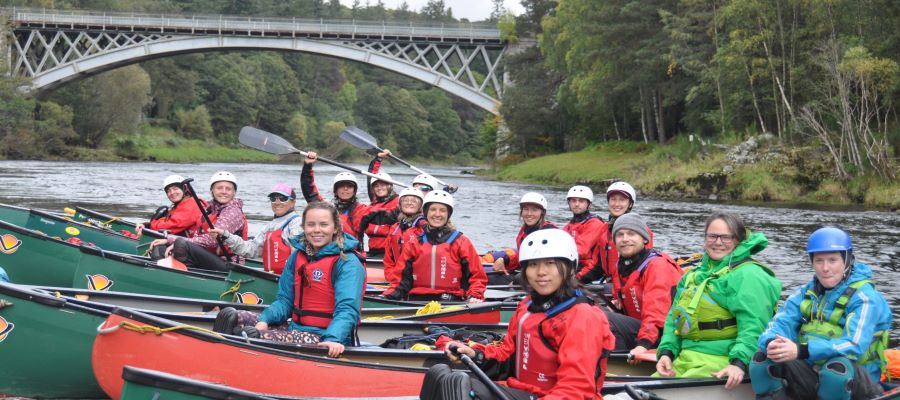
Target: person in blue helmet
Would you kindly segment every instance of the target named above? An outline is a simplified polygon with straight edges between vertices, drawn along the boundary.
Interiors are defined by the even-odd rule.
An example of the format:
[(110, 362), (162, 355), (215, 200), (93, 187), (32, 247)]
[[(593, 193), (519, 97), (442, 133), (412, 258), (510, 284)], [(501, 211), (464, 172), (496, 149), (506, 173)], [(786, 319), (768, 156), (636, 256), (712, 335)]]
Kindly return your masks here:
[(750, 367), (751, 382), (758, 399), (870, 399), (882, 393), (879, 377), (885, 365), (884, 353), (891, 327), (892, 315), (889, 305), (874, 286), (872, 269), (867, 265), (855, 260), (851, 239), (848, 233), (835, 227), (824, 227), (814, 232), (808, 239), (807, 249), (815, 274), (809, 282), (793, 292), (775, 315), (758, 340), (759, 351), (754, 355)]

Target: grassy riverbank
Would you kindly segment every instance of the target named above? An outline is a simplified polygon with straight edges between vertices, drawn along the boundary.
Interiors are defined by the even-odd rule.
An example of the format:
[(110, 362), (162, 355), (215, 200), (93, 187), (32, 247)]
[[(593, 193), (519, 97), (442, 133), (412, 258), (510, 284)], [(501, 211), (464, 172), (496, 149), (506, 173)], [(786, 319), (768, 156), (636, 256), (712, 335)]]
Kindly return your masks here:
[(278, 161), (278, 157), (251, 149), (241, 145), (229, 146), (216, 144), (201, 140), (190, 140), (179, 136), (169, 129), (144, 125), (137, 134), (123, 135), (109, 138), (101, 149), (91, 150), (76, 148), (75, 157), (80, 160), (106, 161), (121, 160), (150, 161), (184, 163), (215, 162), (273, 162)]
[(861, 205), (865, 207), (896, 210), (900, 209), (900, 182), (869, 176), (857, 177), (845, 182), (833, 179), (825, 157), (813, 149), (803, 148), (782, 148), (776, 144), (761, 147), (759, 161), (746, 164), (735, 164), (726, 160), (726, 150), (715, 146), (702, 146), (684, 141), (671, 145), (662, 146), (633, 142), (621, 142), (598, 144), (580, 151), (536, 158), (512, 165), (498, 167), (488, 173), (498, 179), (567, 186), (577, 183), (584, 183), (603, 191), (611, 181), (624, 180), (633, 184), (642, 194), (663, 198), (728, 200), (777, 204)]

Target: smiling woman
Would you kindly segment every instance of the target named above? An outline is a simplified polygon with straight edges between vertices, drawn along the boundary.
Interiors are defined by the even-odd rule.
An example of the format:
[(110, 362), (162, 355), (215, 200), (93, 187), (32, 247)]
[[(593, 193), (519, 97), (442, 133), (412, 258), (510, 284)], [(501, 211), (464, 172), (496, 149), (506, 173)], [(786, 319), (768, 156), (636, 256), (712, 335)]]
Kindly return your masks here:
[(210, 229), (210, 235), (223, 235), (226, 243), (234, 253), (249, 258), (262, 257), (265, 270), (277, 274), (281, 273), (290, 254), (289, 238), (298, 235), (302, 232), (302, 225), (299, 216), (295, 211), (296, 201), (296, 192), (292, 187), (284, 183), (279, 183), (272, 188), (268, 196), (274, 218), (266, 224), (262, 231), (256, 234), (252, 240), (246, 240), (239, 236), (221, 229)]

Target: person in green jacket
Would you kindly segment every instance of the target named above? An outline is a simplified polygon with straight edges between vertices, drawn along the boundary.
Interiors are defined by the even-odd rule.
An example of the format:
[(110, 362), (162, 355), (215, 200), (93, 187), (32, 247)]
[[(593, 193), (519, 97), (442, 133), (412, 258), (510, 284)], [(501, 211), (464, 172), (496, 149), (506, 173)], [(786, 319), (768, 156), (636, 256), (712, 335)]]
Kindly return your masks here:
[(657, 373), (662, 376), (727, 378), (726, 388), (731, 389), (739, 385), (747, 373), (747, 367), (757, 349), (757, 340), (772, 317), (782, 289), (781, 283), (770, 269), (750, 257), (768, 247), (768, 239), (761, 233), (748, 230), (739, 216), (727, 213), (716, 213), (707, 219), (704, 238), (705, 251), (701, 264), (686, 273), (678, 284), (674, 301), (665, 323), (662, 338), (657, 350)]

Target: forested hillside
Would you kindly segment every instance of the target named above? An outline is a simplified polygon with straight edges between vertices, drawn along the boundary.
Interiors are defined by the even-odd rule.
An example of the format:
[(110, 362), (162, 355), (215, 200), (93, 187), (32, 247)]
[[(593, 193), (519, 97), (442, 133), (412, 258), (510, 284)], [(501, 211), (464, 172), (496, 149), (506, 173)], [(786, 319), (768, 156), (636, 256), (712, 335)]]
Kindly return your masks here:
[(527, 12), (516, 20), (519, 38), (535, 38), (540, 45), (506, 60), (514, 87), (507, 88), (501, 110), (510, 134), (501, 136), (501, 145), (515, 160), (585, 148), (588, 144), (622, 139), (679, 144), (680, 159), (695, 157), (710, 142), (733, 142), (762, 133), (770, 133), (788, 147), (812, 146), (816, 158), (830, 162), (833, 175), (838, 179), (867, 174), (890, 180), (896, 176), (900, 139), (897, 109), (900, 98), (900, 2), (893, 0), (844, 0), (822, 1), (796, 0), (521, 0)]

